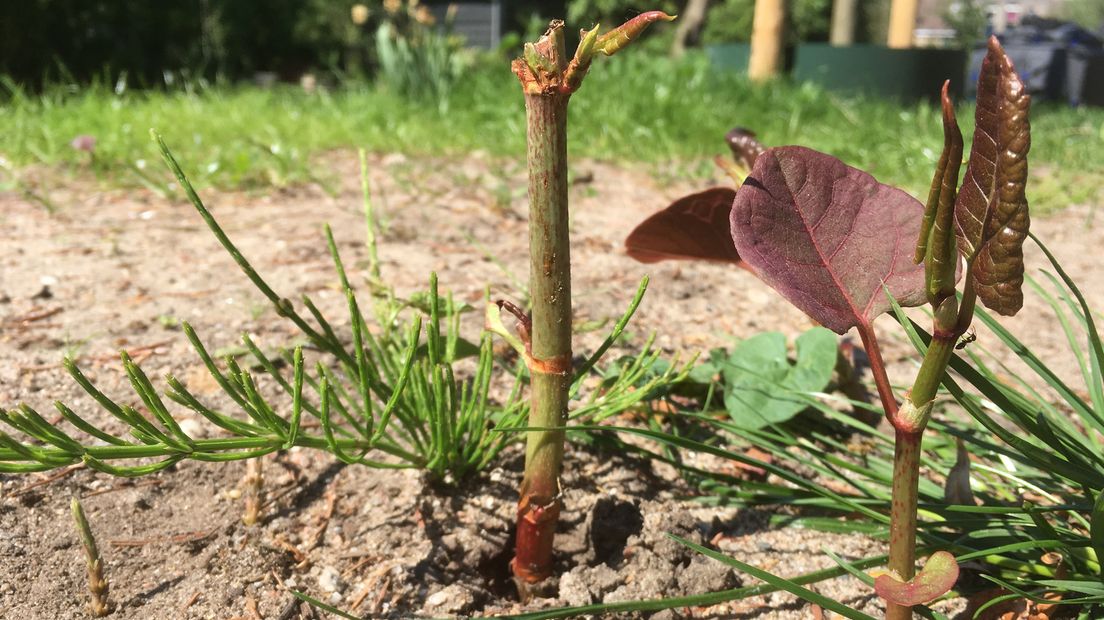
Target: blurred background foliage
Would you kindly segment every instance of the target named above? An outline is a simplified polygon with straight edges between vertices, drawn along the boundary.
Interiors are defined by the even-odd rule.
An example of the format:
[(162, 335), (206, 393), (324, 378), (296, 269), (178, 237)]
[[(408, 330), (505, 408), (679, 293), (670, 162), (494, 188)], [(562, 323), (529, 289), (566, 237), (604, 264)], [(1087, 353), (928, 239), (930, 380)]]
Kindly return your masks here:
[[(132, 2), (124, 0), (13, 0), (0, 3), (0, 73), (34, 90), (48, 83), (105, 81), (114, 82), (124, 75), (132, 86), (170, 85), (175, 76), (229, 80), (251, 79), (262, 73), (283, 80), (296, 80), (307, 71), (344, 75), (361, 73), (371, 75), (378, 69), (374, 36), (381, 24), (422, 9), (435, 9), (441, 15), (448, 3), (401, 0), (159, 0), (155, 2)], [(503, 32), (523, 33), (534, 18), (565, 14), (566, 2), (517, 1), (503, 2)], [(366, 20), (358, 24), (351, 19), (356, 4), (367, 9)]]
[[(123, 0), (19, 0), (0, 3), (0, 73), (35, 91), (49, 83), (116, 82), (123, 75), (132, 87), (171, 85), (175, 78), (237, 81), (257, 78), (293, 81), (308, 72), (340, 76), (373, 77), (380, 69), (379, 47), (374, 39), (382, 24), (429, 9), (444, 16), (448, 2), (395, 0), (161, 0), (157, 2), (130, 2)], [(523, 42), (538, 35), (552, 17), (566, 17), (570, 32), (599, 22), (609, 27), (638, 14), (641, 4), (632, 0), (512, 0), (502, 2), (502, 55), (512, 56)], [(747, 41), (750, 35), (754, 0), (711, 0), (700, 42)], [(789, 0), (789, 35), (794, 42), (827, 40), (832, 0)], [(884, 23), (888, 15), (888, 0), (869, 0), (861, 3), (858, 41), (875, 41), (884, 35)], [(672, 44), (674, 28), (650, 32), (645, 43), (656, 51), (666, 51)], [(685, 8), (686, 0), (653, 0), (647, 7), (677, 13)], [(368, 10), (361, 23), (353, 23), (353, 9), (359, 4)], [(443, 32), (445, 24), (434, 23), (430, 29)]]
[[(502, 39), (496, 50), (472, 50), (450, 30), (448, 3), (417, 0), (162, 0), (156, 3), (113, 0), (0, 0), (0, 192), (11, 187), (49, 206), (48, 191), (33, 175), (34, 166), (71, 166), (72, 171), (90, 170), (115, 184), (145, 186), (160, 193), (173, 192), (171, 182), (145, 169), (150, 150), (145, 128), (163, 128), (167, 138), (192, 145), (182, 154), (200, 186), (235, 188), (330, 182), (310, 162), (319, 153), (354, 146), (413, 154), (485, 152), (513, 156), (524, 150), (524, 126), (516, 80), (506, 68), (526, 40), (535, 40), (553, 17), (568, 16), (568, 33), (599, 22), (606, 29), (638, 13), (630, 0), (503, 0)], [(739, 72), (717, 70), (702, 50), (671, 56), (678, 24), (650, 29), (638, 49), (589, 78), (587, 91), (624, 93), (618, 97), (581, 97), (572, 107), (575, 153), (602, 159), (651, 163), (659, 176), (706, 178), (716, 172), (709, 158), (724, 147), (720, 137), (735, 124), (754, 128), (768, 144), (800, 143), (832, 154), (918, 196), (925, 195), (942, 140), (938, 108), (927, 101), (890, 101), (863, 94), (836, 93), (810, 82), (783, 80), (754, 86)], [(1042, 210), (1095, 201), (1104, 187), (1099, 155), (1104, 119), (1099, 109), (1040, 103), (1033, 110), (1034, 208)], [(741, 40), (750, 30), (752, 0), (711, 0), (699, 44)], [(822, 40), (828, 27), (831, 0), (789, 0), (793, 39)], [(883, 38), (889, 0), (862, 1), (857, 41)], [(681, 13), (689, 0), (650, 0), (648, 5)], [(958, 110), (968, 136), (974, 109), (966, 102)]]

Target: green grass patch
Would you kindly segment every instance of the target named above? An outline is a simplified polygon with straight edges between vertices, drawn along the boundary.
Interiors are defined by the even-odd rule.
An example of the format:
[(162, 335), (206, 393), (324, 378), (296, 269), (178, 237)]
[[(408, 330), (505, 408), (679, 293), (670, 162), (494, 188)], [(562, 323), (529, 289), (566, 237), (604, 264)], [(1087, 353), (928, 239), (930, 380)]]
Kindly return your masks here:
[[(143, 167), (156, 158), (147, 131), (154, 126), (177, 148), (185, 168), (195, 171), (198, 186), (250, 188), (318, 181), (310, 157), (326, 150), (355, 147), (420, 155), (460, 155), (478, 148), (497, 156), (524, 157), (523, 99), (514, 77), (504, 63), (477, 67), (453, 92), (447, 108), (411, 102), (373, 86), (350, 84), (335, 90), (310, 94), (289, 85), (266, 90), (239, 86), (195, 87), (172, 92), (115, 92), (103, 86), (77, 90), (57, 87), (42, 95), (28, 96), (7, 84), (8, 96), (0, 111), (0, 154), (14, 170), (33, 164), (62, 167), (89, 166), (112, 185), (159, 184), (170, 180), (157, 166)], [(828, 92), (813, 85), (784, 81), (755, 87), (740, 76), (713, 72), (699, 55), (680, 62), (629, 54), (611, 61), (603, 59), (571, 106), (572, 156), (654, 164), (657, 174), (702, 177), (715, 174), (707, 158), (725, 151), (722, 136), (732, 125), (754, 128), (766, 144), (803, 144), (835, 155), (923, 198), (943, 142), (939, 114), (931, 103), (905, 104)], [(1104, 173), (1098, 155), (1104, 142), (1104, 110), (1040, 104), (1033, 111), (1032, 169), (1037, 172), (1028, 193), (1036, 212), (1099, 199)], [(98, 139), (94, 158), (69, 146), (70, 140), (83, 133)], [(972, 133), (973, 104), (964, 103), (958, 111), (965, 135)]]

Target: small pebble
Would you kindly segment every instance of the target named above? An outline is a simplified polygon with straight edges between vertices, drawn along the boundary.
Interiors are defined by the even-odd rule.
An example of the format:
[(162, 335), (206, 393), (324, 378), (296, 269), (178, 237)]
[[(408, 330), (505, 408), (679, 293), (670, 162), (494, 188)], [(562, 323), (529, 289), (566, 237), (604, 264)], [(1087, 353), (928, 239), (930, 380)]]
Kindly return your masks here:
[(426, 605), (430, 607), (440, 607), (447, 601), (449, 593), (444, 590), (440, 590), (429, 597), (426, 601)]
[(190, 437), (202, 439), (208, 437), (208, 432), (207, 427), (194, 418), (185, 418), (178, 423), (183, 432)]
[(318, 577), (318, 584), (321, 589), (327, 592), (339, 593), (343, 588), (343, 585), (339, 571), (331, 566), (324, 566)]

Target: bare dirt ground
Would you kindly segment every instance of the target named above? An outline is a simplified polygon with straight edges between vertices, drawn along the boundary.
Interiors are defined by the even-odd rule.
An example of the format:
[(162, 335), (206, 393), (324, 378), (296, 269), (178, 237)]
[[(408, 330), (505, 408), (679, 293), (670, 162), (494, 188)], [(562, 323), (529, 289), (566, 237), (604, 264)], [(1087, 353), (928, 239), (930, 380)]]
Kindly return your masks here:
[[(260, 527), (243, 527), (240, 488), (245, 465), (184, 462), (161, 474), (131, 481), (78, 469), (57, 477), (0, 475), (0, 618), (27, 620), (85, 617), (84, 564), (68, 512), (70, 497), (81, 496), (103, 551), (118, 618), (308, 618), (285, 588), (299, 587), (366, 618), (505, 613), (550, 606), (706, 592), (753, 582), (664, 538), (666, 532), (717, 544), (725, 552), (785, 576), (831, 565), (823, 547), (853, 559), (879, 550), (879, 544), (860, 536), (769, 529), (762, 513), (695, 506), (679, 500), (692, 492), (669, 470), (625, 457), (573, 446), (568, 456), (564, 521), (561, 529), (559, 598), (524, 606), (512, 599), (504, 568), (521, 462), (519, 450), (508, 450), (497, 467), (455, 491), (428, 486), (418, 472), (343, 467), (328, 455), (296, 449), (265, 460), (266, 486), (272, 499)], [(103, 391), (126, 402), (132, 401), (116, 352), (126, 348), (154, 379), (170, 373), (218, 405), (218, 394), (175, 322), (187, 319), (211, 349), (236, 345), (246, 331), (263, 346), (286, 344), (296, 335), (242, 275), (188, 204), (141, 191), (102, 190), (79, 179), (51, 188), (50, 197), (63, 208), (54, 215), (14, 194), (0, 194), (0, 407), (28, 403), (46, 415), (57, 398), (116, 432), (123, 430), (97, 411), (59, 365), (63, 355), (73, 356)], [(666, 353), (692, 354), (766, 329), (795, 334), (811, 323), (748, 273), (731, 267), (683, 262), (643, 266), (624, 256), (622, 240), (633, 225), (674, 198), (705, 186), (680, 181), (659, 183), (665, 171), (584, 162), (573, 170), (573, 263), (576, 322), (582, 324), (619, 316), (645, 273), (653, 280), (621, 351), (636, 351), (651, 330)], [(380, 250), (384, 277), (404, 293), (424, 289), (431, 269), (458, 298), (478, 303), (487, 284), (495, 297), (516, 298), (527, 275), (524, 169), (517, 165), (476, 155), (463, 160), (411, 160), (394, 154), (371, 157), (371, 180), (384, 224)], [(334, 197), (314, 188), (258, 193), (201, 192), (223, 227), (275, 289), (290, 298), (309, 292), (330, 317), (342, 317), (344, 304), (320, 228), (330, 222), (355, 282), (360, 280), (366, 255), (355, 155), (340, 152), (324, 159), (338, 190)], [(1089, 207), (1075, 206), (1033, 224), (1096, 307), (1104, 307), (1104, 274), (1096, 268), (1104, 231), (1090, 226)], [(1008, 325), (1064, 376), (1073, 377), (1077, 367), (1054, 320), (1031, 294), (1024, 312)], [(652, 617), (807, 618), (812, 610), (791, 596), (778, 594), (701, 609), (666, 611)], [(883, 343), (894, 381), (905, 385), (914, 371), (910, 348), (883, 318)], [(818, 584), (821, 593), (877, 613), (878, 599), (852, 578)], [(578, 337), (576, 351), (591, 351), (605, 334), (601, 329)], [(1028, 270), (1044, 267), (1039, 251), (1029, 249)], [(466, 330), (478, 331), (480, 318), (470, 314)], [(979, 330), (979, 343), (997, 343)], [(187, 428), (209, 433), (202, 423)]]

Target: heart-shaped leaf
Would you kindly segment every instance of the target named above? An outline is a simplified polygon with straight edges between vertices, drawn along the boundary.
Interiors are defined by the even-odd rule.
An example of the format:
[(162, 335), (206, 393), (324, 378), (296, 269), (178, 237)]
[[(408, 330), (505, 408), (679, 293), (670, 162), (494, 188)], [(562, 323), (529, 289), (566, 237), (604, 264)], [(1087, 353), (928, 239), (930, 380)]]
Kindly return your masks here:
[(769, 149), (759, 156), (750, 176), (738, 192), (733, 206), (731, 228), (735, 247), (744, 261), (763, 280), (822, 325), (842, 334), (853, 326), (862, 326), (892, 307), (882, 287), (886, 287), (902, 306), (916, 306), (926, 301), (923, 267), (913, 263), (912, 259), (924, 212), (923, 205), (901, 190), (877, 182), (870, 174), (848, 166), (834, 157), (803, 147), (790, 146)]
[(736, 250), (729, 232), (729, 220), (736, 189), (717, 187), (681, 198), (663, 210), (652, 215), (633, 230), (625, 241), (626, 251), (629, 256), (643, 263), (652, 263), (670, 259), (707, 260), (723, 262), (740, 263), (740, 257)]
[(1022, 246), (1028, 232), (1030, 221), (1025, 191), (1028, 170), (1027, 155), (1030, 147), (1029, 94), (997, 40), (993, 36), (979, 74), (974, 138), (969, 163), (955, 205), (956, 231), (960, 250), (967, 263), (978, 298), (988, 307), (1003, 315), (1013, 315), (1023, 306), (1022, 286), (1024, 269)]
[(906, 607), (928, 603), (948, 592), (954, 587), (959, 575), (959, 567), (953, 555), (944, 551), (938, 551), (930, 557), (920, 572), (907, 582), (902, 581), (892, 573), (883, 573), (875, 579), (875, 589), (879, 596), (892, 603)]
[(827, 329), (817, 327), (803, 333), (795, 341), (796, 361), (789, 360), (785, 336), (776, 332), (761, 333), (740, 342), (723, 363), (719, 364), (725, 386), (725, 405), (735, 425), (742, 428), (753, 429), (787, 420), (809, 406), (798, 394), (824, 390), (831, 379), (837, 357), (837, 337)]

